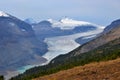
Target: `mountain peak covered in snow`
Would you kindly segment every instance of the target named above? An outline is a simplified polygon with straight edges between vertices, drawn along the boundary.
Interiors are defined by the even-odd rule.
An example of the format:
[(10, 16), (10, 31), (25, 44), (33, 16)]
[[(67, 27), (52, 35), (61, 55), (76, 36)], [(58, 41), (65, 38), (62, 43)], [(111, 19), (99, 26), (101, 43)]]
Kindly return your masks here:
[(0, 11), (0, 17), (8, 17), (10, 16), (6, 13), (2, 11)]
[(51, 19), (46, 20), (49, 21), (52, 25), (52, 27), (59, 27), (59, 28), (64, 30), (73, 29), (78, 26), (97, 26), (99, 28), (105, 28), (103, 26), (97, 25), (89, 22), (83, 21), (74, 20), (67, 17), (63, 18), (58, 21)]
[(74, 20), (66, 17), (60, 20), (61, 23), (70, 24), (77, 24), (75, 25), (79, 24), (77, 25), (87, 24), (91, 24), (91, 23), (83, 21), (80, 21)]

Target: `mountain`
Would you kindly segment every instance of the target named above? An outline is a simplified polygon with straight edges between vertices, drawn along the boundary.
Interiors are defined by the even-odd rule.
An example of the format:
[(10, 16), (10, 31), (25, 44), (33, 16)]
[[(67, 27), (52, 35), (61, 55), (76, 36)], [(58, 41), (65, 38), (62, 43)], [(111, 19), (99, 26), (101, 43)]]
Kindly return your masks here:
[(42, 21), (36, 24), (34, 24), (32, 25), (34, 30), (37, 37), (41, 42), (41, 47), (45, 48), (41, 50), (43, 51), (43, 57), (45, 57), (49, 61), (55, 57), (61, 54), (65, 54), (71, 51), (81, 45), (95, 38), (99, 34), (103, 31), (104, 27), (102, 26), (101, 26), (91, 23), (83, 21), (79, 21), (67, 18), (62, 18), (61, 20), (57, 21), (50, 19)]
[[(76, 66), (81, 66), (92, 62), (96, 62), (112, 60), (120, 57), (120, 35), (119, 37), (120, 31), (119, 33), (120, 28), (120, 24), (117, 24), (119, 25), (114, 25), (114, 26), (109, 32), (105, 33), (104, 32), (96, 38), (91, 41), (88, 42), (84, 44), (76, 49), (72, 51), (67, 54), (61, 55), (57, 57), (52, 60), (51, 61), (49, 64), (33, 68), (26, 71), (25, 73), (15, 77), (10, 80), (20, 80), (29, 79), (27, 80), (41, 76), (52, 74), (62, 70), (64, 70), (72, 68)], [(84, 53), (81, 53), (81, 51), (83, 48), (87, 48), (89, 49), (88, 51), (84, 51)], [(114, 24), (111, 23), (111, 25), (109, 25), (106, 29), (110, 26)], [(120, 23), (119, 20), (115, 20), (118, 21)], [(90, 47), (87, 47), (88, 46)]]
[[(83, 43), (82, 41), (84, 40), (84, 43), (96, 37), (97, 35), (103, 31), (103, 30), (102, 26), (101, 26), (86, 22), (78, 21), (66, 18), (60, 20), (60, 21), (52, 22), (48, 20), (40, 21), (42, 22), (37, 23), (32, 19), (26, 19), (25, 21), (21, 21), (21, 20), (11, 15), (4, 12), (0, 11), (0, 53), (0, 75), (5, 75), (9, 73), (13, 71), (21, 71), (18, 69), (23, 69), (27, 67), (31, 67), (33, 65), (39, 65), (46, 62), (47, 61), (46, 58), (49, 61), (55, 57), (61, 54), (65, 54), (74, 49)], [(54, 40), (59, 41), (54, 45), (48, 45), (54, 42)], [(56, 47), (55, 51), (52, 52), (53, 53), (52, 55), (51, 53), (52, 48), (50, 47)], [(76, 41), (80, 43), (79, 44), (74, 41), (80, 37), (82, 39), (78, 40)], [(66, 47), (60, 48), (63, 45)], [(56, 53), (57, 50), (57, 52), (59, 51), (61, 53)], [(54, 25), (57, 23), (56, 22), (60, 24)], [(86, 33), (87, 31), (88, 33), (88, 34)], [(49, 56), (50, 54), (51, 54), (51, 56)], [(65, 28), (60, 28), (63, 27)], [(75, 46), (70, 46), (73, 45)], [(59, 48), (61, 49), (56, 49)], [(65, 48), (67, 49), (62, 49)]]
[(6, 13), (0, 11), (0, 75), (6, 75), (8, 71), (15, 71), (19, 68), (23, 66), (29, 65), (40, 64), (46, 61), (46, 59), (42, 57), (41, 56), (41, 50), (39, 46), (40, 45), (39, 41), (36, 37), (34, 31), (31, 26), (31, 25), (28, 24), (23, 21), (20, 20), (15, 17), (12, 16)]

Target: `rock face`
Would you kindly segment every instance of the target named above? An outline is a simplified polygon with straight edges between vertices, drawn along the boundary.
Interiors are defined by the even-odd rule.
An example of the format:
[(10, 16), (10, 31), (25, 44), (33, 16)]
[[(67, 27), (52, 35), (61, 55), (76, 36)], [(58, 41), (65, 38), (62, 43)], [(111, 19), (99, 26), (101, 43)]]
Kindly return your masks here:
[(9, 16), (7, 16), (1, 15), (0, 18), (0, 73), (2, 72), (6, 72), (8, 70), (13, 70), (18, 68), (19, 67), (27, 65), (34, 64), (42, 63), (46, 61), (47, 60), (42, 57), (41, 56), (41, 49), (39, 48), (39, 44), (40, 45), (38, 40), (37, 39), (31, 26), (28, 24), (10, 15), (6, 14), (7, 15)]

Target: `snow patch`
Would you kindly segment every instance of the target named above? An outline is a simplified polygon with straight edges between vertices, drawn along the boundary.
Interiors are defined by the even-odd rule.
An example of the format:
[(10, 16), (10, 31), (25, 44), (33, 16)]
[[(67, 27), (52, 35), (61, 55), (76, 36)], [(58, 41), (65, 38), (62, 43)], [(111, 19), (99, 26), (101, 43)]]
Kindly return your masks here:
[(0, 11), (0, 17), (9, 17), (9, 15), (2, 11)]

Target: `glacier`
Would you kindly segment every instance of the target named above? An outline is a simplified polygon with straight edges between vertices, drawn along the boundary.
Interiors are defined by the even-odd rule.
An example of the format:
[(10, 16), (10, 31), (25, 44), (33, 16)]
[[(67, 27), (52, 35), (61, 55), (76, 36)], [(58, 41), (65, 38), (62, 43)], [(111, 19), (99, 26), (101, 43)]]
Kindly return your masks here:
[(75, 41), (77, 39), (81, 37), (83, 37), (83, 39), (87, 39), (93, 37), (94, 37), (98, 34), (102, 32), (104, 30), (101, 28), (97, 28), (96, 30), (85, 32), (75, 34), (71, 35), (64, 36), (60, 36), (48, 38), (45, 38), (44, 42), (47, 43), (48, 47), (48, 52), (44, 55), (42, 56), (48, 60), (48, 63), (50, 61), (57, 56), (61, 54), (65, 54), (73, 50), (79, 46), (81, 45)]

